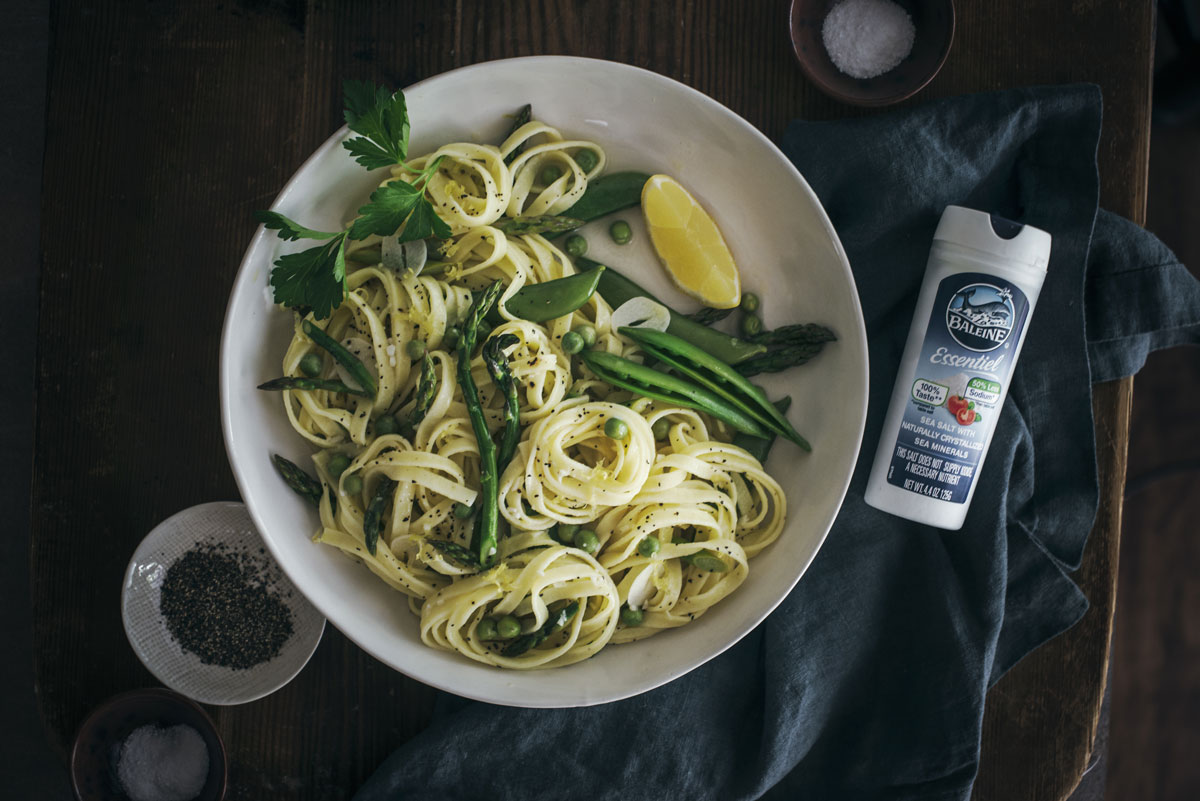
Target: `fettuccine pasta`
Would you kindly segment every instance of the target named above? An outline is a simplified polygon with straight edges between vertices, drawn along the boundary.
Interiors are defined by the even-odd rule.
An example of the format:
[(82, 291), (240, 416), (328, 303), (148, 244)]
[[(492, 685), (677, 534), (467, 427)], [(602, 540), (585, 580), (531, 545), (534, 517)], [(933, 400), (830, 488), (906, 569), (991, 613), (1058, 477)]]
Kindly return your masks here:
[[(282, 392), (284, 410), (295, 431), (318, 449), (312, 459), (322, 491), (316, 540), (362, 562), (379, 579), (406, 597), (425, 644), (489, 665), (518, 669), (559, 667), (586, 659), (607, 645), (645, 638), (696, 620), (751, 577), (751, 559), (781, 536), (788, 503), (779, 485), (748, 452), (732, 444), (731, 430), (702, 412), (631, 394), (601, 381), (563, 348), (564, 335), (590, 327), (595, 349), (640, 361), (639, 348), (612, 328), (612, 310), (597, 292), (575, 311), (539, 323), (520, 318), (504, 305), (523, 288), (574, 275), (577, 271), (556, 240), (536, 233), (507, 235), (499, 226), (511, 218), (560, 214), (570, 209), (607, 164), (603, 149), (595, 142), (567, 139), (547, 124), (531, 120), (498, 146), (452, 142), (391, 171), (388, 181), (411, 181), (414, 173), (442, 159), (421, 190), (452, 233), (418, 274), (362, 258), (382, 241), (378, 236), (352, 243), (347, 264), (347, 297), (325, 321), (296, 315), (294, 335), (283, 359), (284, 376), (300, 376), (305, 357), (321, 357), (320, 378), (355, 386), (355, 378), (305, 333), (304, 321), (316, 326), (361, 362), (377, 386), (373, 398), (329, 389), (287, 389)], [(471, 562), (470, 550), (482, 495), (481, 453), (459, 377), (455, 342), (476, 294), (499, 280), (504, 287), (480, 340), (500, 338), (516, 389), (519, 431), (515, 452), (495, 478), (501, 535), (490, 567)], [(469, 366), (487, 428), (499, 442), (506, 424), (506, 398), (477, 349)], [(625, 436), (612, 436), (613, 419)]]

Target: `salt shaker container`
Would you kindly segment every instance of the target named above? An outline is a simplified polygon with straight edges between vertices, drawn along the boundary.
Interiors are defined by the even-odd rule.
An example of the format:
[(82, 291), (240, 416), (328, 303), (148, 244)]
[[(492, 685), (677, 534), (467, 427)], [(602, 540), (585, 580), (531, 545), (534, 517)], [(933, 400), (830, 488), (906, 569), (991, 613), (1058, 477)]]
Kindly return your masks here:
[(924, 279), (865, 494), (865, 501), (875, 508), (928, 525), (953, 530), (961, 529), (1026, 335), (1028, 323), (1045, 277), (1052, 238), (1047, 232), (986, 213), (957, 206), (947, 206), (936, 229)]

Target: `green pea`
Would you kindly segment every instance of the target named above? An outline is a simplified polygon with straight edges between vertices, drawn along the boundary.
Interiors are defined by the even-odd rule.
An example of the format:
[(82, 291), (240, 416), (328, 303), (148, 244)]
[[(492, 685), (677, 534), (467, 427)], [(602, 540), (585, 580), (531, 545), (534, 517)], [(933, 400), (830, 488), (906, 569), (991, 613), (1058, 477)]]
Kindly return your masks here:
[(306, 376), (311, 378), (319, 376), (323, 367), (323, 362), (321, 356), (315, 353), (308, 353), (302, 357), (299, 363), (299, 370)]
[(660, 418), (654, 422), (651, 428), (652, 433), (656, 440), (665, 440), (669, 434), (670, 427), (668, 419)]
[(760, 307), (760, 299), (756, 294), (748, 292), (742, 295), (740, 305), (740, 309), (744, 312), (751, 314), (756, 313)]
[(594, 151), (585, 149), (579, 151), (574, 154), (574, 159), (579, 168), (586, 173), (595, 168), (598, 163), (598, 157)]
[(585, 255), (588, 247), (586, 239), (582, 235), (573, 234), (566, 239), (565, 244), (566, 252), (573, 258), (581, 257)]
[(476, 626), (475, 632), (478, 638), (482, 640), (493, 640), (497, 639), (498, 635), (497, 625), (495, 619), (484, 617)]
[(608, 420), (605, 424), (604, 429), (606, 436), (618, 440), (623, 440), (627, 438), (629, 434), (629, 428), (627, 423), (619, 418), (613, 417)]
[(556, 526), (555, 532), (557, 540), (566, 545), (572, 544), (575, 540), (580, 528), (579, 524), (571, 524), (561, 523)]
[(583, 338), (585, 347), (591, 347), (595, 344), (597, 337), (597, 333), (594, 326), (588, 323), (584, 323), (572, 329)]
[(343, 472), (349, 467), (351, 461), (348, 456), (339, 453), (330, 457), (326, 464), (327, 469), (334, 478), (340, 477)]
[(741, 318), (740, 325), (741, 333), (745, 336), (754, 336), (760, 334), (763, 328), (762, 321), (758, 316), (751, 314), (746, 314)]
[(424, 341), (417, 339), (413, 339), (406, 342), (405, 349), (406, 354), (410, 360), (418, 360), (422, 358), (426, 351), (426, 346)]
[(590, 529), (581, 529), (576, 534), (574, 540), (574, 545), (589, 555), (594, 555), (597, 551), (599, 547), (599, 539), (595, 531)]
[(583, 337), (575, 331), (569, 331), (562, 336), (561, 346), (564, 352), (568, 354), (575, 354), (579, 353), (584, 349), (585, 345)]
[(454, 516), (459, 519), (469, 519), (473, 514), (473, 507), (460, 503), (455, 503), (453, 509)]
[(644, 557), (651, 557), (659, 552), (661, 545), (659, 539), (652, 535), (644, 538), (638, 543), (638, 553)]
[(363, 487), (362, 478), (356, 473), (345, 477), (342, 481), (342, 485), (345, 492), (352, 495), (361, 494)]
[(609, 231), (611, 237), (616, 244), (623, 245), (631, 241), (632, 237), (632, 231), (630, 225), (625, 220), (616, 220), (610, 227)]
[(450, 326), (445, 332), (443, 339), (443, 344), (448, 348), (454, 348), (461, 336), (461, 331), (458, 327)]
[(728, 564), (713, 552), (707, 549), (691, 556), (691, 564), (702, 570), (710, 572), (726, 572), (729, 568)]
[(498, 636), (502, 639), (511, 639), (520, 635), (522, 630), (520, 621), (515, 616), (508, 614), (500, 618), (496, 623)]
[(626, 605), (621, 607), (620, 615), (620, 619), (623, 625), (630, 627), (636, 627), (642, 625), (645, 615), (643, 611), (639, 609), (632, 609)]
[(558, 166), (550, 165), (542, 168), (539, 174), (539, 181), (544, 185), (549, 185), (559, 178), (562, 173)]
[(399, 425), (395, 417), (391, 415), (384, 415), (375, 420), (375, 434), (381, 436), (395, 434), (399, 429)]

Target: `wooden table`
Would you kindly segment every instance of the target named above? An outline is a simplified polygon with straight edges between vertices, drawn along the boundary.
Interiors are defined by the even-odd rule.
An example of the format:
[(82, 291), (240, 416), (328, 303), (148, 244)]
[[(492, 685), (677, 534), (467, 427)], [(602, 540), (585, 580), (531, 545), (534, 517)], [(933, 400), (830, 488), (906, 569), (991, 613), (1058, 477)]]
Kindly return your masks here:
[[(788, 47), (785, 1), (697, 0), (554, 2), (320, 2), (131, 3), (74, 1), (58, 3), (52, 13), (43, 211), (32, 549), (35, 660), (41, 708), (55, 744), (64, 749), (89, 709), (116, 692), (155, 683), (124, 642), (116, 600), (124, 564), (143, 534), (174, 511), (200, 502), (239, 497), (221, 443), (217, 397), (218, 340), (229, 287), (255, 225), (250, 212), (267, 206), (294, 170), (340, 123), (341, 81), (352, 76), (402, 86), (458, 66), (501, 57), (562, 53), (627, 61), (684, 81), (730, 107), (773, 138), (795, 117), (823, 118), (860, 113), (826, 99), (802, 78)], [(1099, 153), (1103, 206), (1140, 222), (1145, 204), (1153, 4), (1129, 1), (1056, 3), (959, 1), (957, 40), (941, 75), (915, 100), (1029, 84), (1093, 80), (1103, 87), (1106, 119)], [(1100, 386), (1095, 397), (1104, 502), (1078, 578), (1094, 605), (1083, 622), (1017, 666), (989, 695), (978, 799), (1061, 799), (1075, 786), (1091, 752), (1108, 655), (1131, 384)], [(310, 666), (283, 691), (251, 705), (214, 711), (231, 753), (231, 799), (347, 798), (384, 756), (427, 724), (433, 693), (376, 662), (330, 627)]]

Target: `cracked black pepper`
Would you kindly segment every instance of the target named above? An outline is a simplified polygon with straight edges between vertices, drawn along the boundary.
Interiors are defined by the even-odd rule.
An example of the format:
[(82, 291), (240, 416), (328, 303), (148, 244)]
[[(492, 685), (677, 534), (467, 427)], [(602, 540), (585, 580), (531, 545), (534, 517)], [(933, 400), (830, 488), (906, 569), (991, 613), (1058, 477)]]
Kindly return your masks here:
[(274, 658), (293, 632), (292, 614), (279, 593), (277, 570), (264, 559), (213, 544), (201, 544), (191, 549), (169, 566), (161, 588), (160, 610), (169, 631), (182, 648), (197, 655), (203, 663), (238, 669), (248, 669)]

